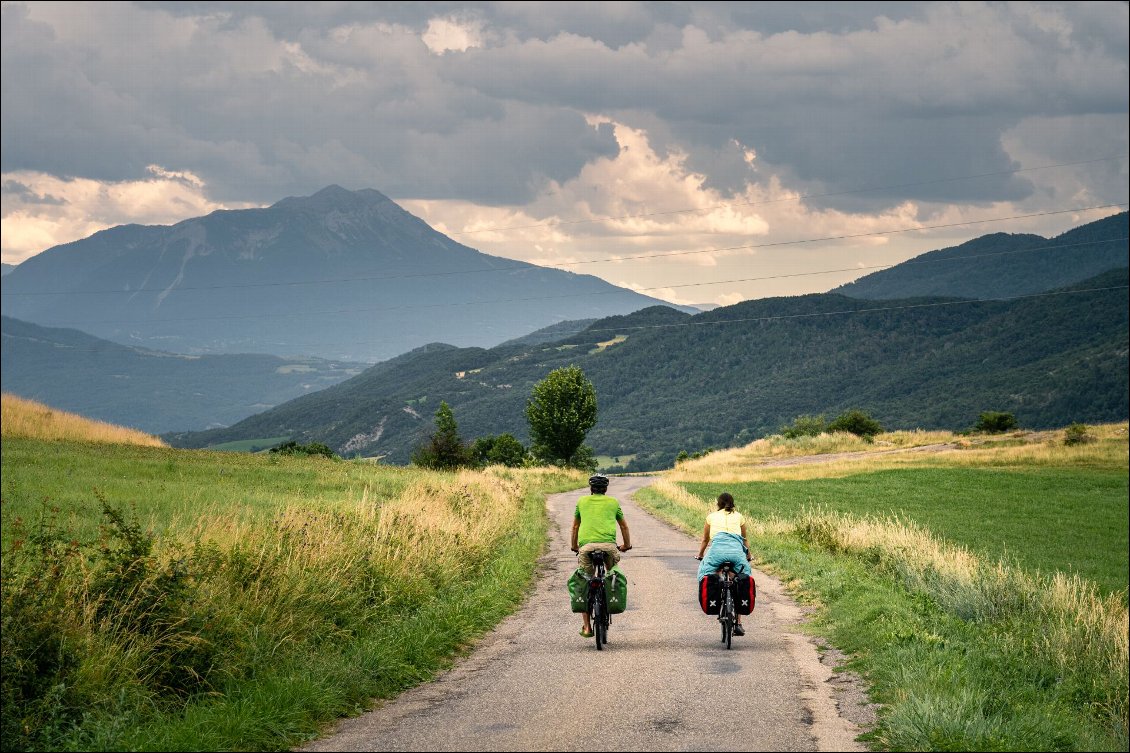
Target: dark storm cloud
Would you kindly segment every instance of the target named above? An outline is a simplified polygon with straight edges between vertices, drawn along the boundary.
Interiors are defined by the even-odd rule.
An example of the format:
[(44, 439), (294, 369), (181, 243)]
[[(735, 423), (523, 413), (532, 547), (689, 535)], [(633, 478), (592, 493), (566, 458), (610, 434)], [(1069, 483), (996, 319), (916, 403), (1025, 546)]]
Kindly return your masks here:
[[(270, 201), (337, 183), (355, 188), (372, 187), (401, 198), (453, 198), (488, 204), (524, 204), (548, 183), (570, 180), (587, 163), (618, 150), (609, 128), (593, 128), (584, 116), (602, 114), (647, 131), (654, 147), (686, 153), (688, 168), (707, 174), (709, 186), (729, 191), (772, 174), (811, 194), (900, 186), (823, 200), (826, 206), (873, 210), (907, 199), (974, 203), (1021, 200), (1035, 191), (1029, 179), (1008, 174), (961, 181), (948, 179), (1017, 169), (1005, 142), (1035, 119), (1059, 119), (1056, 131), (1065, 137), (1099, 133), (1094, 117), (1114, 132), (1091, 146), (1090, 158), (1126, 152), (1127, 16), (1125, 4), (727, 3), (198, 3), (80, 4), (63, 11), (3, 4), (2, 168), (111, 180), (136, 179), (152, 163), (202, 176), (216, 200)], [(449, 17), (479, 37), (478, 46), (436, 54), (422, 39), (430, 20)], [(742, 157), (745, 149), (756, 151), (759, 170), (751, 170)]]

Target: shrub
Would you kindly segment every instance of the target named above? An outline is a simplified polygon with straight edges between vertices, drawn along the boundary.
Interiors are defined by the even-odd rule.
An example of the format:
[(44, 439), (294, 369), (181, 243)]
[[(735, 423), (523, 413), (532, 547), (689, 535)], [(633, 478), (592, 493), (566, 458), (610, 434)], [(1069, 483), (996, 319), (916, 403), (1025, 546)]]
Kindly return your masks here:
[(993, 411), (981, 412), (978, 422), (975, 427), (976, 431), (990, 434), (1003, 433), (1017, 428), (1018, 425), (1015, 417), (1012, 413)]
[(823, 433), (827, 430), (827, 424), (823, 415), (802, 415), (795, 418), (792, 424), (781, 427), (780, 433), (786, 438), (793, 439), (803, 436), (817, 436)]
[(1064, 444), (1070, 446), (1089, 443), (1095, 441), (1095, 437), (1088, 432), (1086, 424), (1078, 423), (1073, 423), (1064, 429)]
[(497, 436), (481, 437), (475, 440), (470, 449), (471, 458), (478, 466), (501, 465), (512, 467), (522, 467), (526, 462), (529, 455), (527, 450), (521, 442), (511, 434), (505, 433)]
[(270, 454), (281, 455), (304, 456), (321, 456), (333, 459), (340, 458), (330, 447), (322, 443), (314, 442), (304, 445), (300, 445), (294, 441), (287, 441), (269, 450)]
[(869, 440), (883, 431), (881, 424), (867, 413), (861, 410), (851, 410), (842, 414), (826, 426), (828, 432), (847, 432)]

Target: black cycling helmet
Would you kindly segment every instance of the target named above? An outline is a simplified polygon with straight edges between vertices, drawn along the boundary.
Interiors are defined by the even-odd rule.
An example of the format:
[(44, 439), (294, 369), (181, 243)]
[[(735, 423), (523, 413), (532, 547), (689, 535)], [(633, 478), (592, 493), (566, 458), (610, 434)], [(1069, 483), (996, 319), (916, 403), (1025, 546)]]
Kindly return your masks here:
[(607, 490), (609, 483), (608, 477), (601, 474), (595, 474), (589, 478), (589, 485), (591, 490)]

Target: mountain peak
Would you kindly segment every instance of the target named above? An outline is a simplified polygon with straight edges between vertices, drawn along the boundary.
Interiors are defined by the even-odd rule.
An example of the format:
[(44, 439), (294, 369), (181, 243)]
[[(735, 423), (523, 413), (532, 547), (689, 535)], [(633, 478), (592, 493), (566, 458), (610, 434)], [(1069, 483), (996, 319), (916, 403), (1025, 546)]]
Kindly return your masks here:
[(391, 201), (387, 196), (374, 189), (368, 188), (355, 191), (351, 191), (336, 184), (330, 184), (310, 196), (300, 197), (289, 197), (278, 202), (272, 206), (289, 210), (302, 209), (318, 211), (357, 209), (372, 206)]

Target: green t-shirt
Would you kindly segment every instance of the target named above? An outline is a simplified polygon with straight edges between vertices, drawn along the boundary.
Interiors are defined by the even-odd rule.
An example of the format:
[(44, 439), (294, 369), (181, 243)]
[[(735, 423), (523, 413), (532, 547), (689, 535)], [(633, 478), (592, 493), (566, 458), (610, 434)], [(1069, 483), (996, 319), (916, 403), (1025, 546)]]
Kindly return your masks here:
[(617, 521), (623, 519), (623, 512), (617, 499), (604, 495), (592, 494), (579, 497), (574, 516), (581, 521), (578, 533), (578, 545), (583, 546), (590, 543), (617, 543)]

